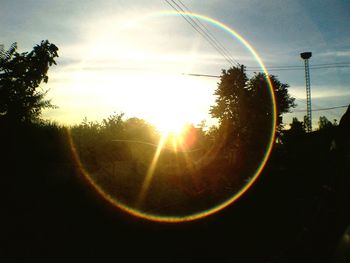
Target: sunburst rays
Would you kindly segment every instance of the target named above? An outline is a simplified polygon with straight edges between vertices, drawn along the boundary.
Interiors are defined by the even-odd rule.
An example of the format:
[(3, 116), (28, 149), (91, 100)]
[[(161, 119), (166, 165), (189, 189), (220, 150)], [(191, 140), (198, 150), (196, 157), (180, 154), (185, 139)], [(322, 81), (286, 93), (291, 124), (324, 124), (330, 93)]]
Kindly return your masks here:
[(145, 197), (147, 193), (153, 177), (154, 173), (156, 169), (159, 158), (162, 151), (167, 138), (167, 134), (163, 134), (160, 140), (158, 145), (154, 156), (150, 165), (148, 169), (144, 180), (142, 184), (140, 192), (137, 198), (136, 205), (139, 209), (142, 205), (144, 201)]
[[(189, 174), (193, 175), (194, 168), (193, 163), (186, 147), (184, 147), (184, 138), (185, 134), (176, 134), (168, 132), (169, 133), (163, 133), (159, 141), (156, 151), (150, 164), (142, 184), (139, 194), (136, 199), (136, 206), (139, 210), (142, 206), (146, 198), (156, 170), (158, 162), (163, 150), (166, 148), (167, 150), (172, 149), (176, 157), (175, 162), (176, 171), (178, 171), (178, 167), (179, 163), (178, 154), (181, 153), (185, 161), (186, 166), (189, 170)], [(197, 189), (197, 180), (193, 177), (194, 184)], [(172, 148), (166, 147), (167, 144), (171, 144)]]

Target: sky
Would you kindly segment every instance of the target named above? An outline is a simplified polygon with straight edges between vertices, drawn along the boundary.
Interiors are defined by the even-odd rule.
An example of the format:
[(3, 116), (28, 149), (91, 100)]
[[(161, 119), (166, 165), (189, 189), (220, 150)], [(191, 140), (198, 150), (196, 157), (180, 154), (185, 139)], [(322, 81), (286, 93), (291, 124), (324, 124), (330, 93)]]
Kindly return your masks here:
[[(0, 43), (7, 48), (16, 41), (20, 52), (29, 51), (42, 40), (48, 40), (59, 47), (57, 65), (49, 69), (49, 83), (41, 87), (49, 90), (47, 97), (60, 108), (44, 111), (43, 117), (64, 124), (79, 124), (85, 116), (92, 121), (99, 121), (115, 113), (124, 112), (127, 117), (141, 117), (157, 125), (180, 124), (184, 122), (198, 123), (205, 118), (210, 125), (209, 107), (216, 101), (213, 94), (219, 80), (215, 78), (187, 76), (183, 73), (220, 75), (221, 71), (230, 67), (230, 63), (180, 16), (168, 13), (173, 10), (164, 0), (132, 1), (113, 0), (99, 1), (88, 0), (82, 1), (2, 0), (0, 11)], [(346, 0), (303, 1), (293, 0), (210, 0), (181, 0), (191, 11), (213, 19), (236, 31), (255, 49), (271, 74), (276, 75), (280, 81), (290, 85), (289, 92), (296, 100), (296, 112), (284, 114), (284, 123), (290, 123), (292, 117), (302, 118), (306, 113), (305, 82), (303, 70), (269, 70), (270, 67), (291, 66), (304, 66), (299, 54), (305, 51), (312, 51), (310, 66), (322, 64), (350, 63), (350, 2)], [(350, 104), (350, 67), (331, 67), (310, 70), (311, 82), (312, 108), (317, 109)], [(212, 23), (201, 20), (237, 62), (247, 66), (249, 76), (253, 75), (259, 65), (253, 56), (241, 42), (226, 31)], [(317, 126), (319, 116), (326, 116), (329, 120), (340, 119), (346, 108), (313, 112), (313, 127)]]

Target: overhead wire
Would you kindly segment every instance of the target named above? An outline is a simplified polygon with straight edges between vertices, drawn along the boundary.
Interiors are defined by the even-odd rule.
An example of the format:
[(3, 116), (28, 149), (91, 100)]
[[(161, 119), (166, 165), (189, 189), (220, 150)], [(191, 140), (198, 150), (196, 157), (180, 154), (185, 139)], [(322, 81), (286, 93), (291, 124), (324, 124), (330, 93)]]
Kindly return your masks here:
[[(310, 69), (321, 69), (340, 68), (350, 68), (350, 63), (329, 63), (327, 64), (318, 64), (311, 66), (310, 65)], [(304, 66), (291, 66), (269, 67), (267, 66), (266, 68), (268, 72), (275, 71), (280, 71), (299, 70), (305, 70)], [(182, 73), (185, 75), (200, 77), (215, 77), (219, 78), (221, 76), (208, 74), (192, 73)], [(254, 67), (246, 66), (245, 69), (247, 71), (257, 71), (261, 69), (260, 67)]]
[[(334, 117), (340, 117), (341, 114), (334, 112), (334, 110), (340, 108), (344, 108), (348, 106), (337, 106), (325, 108), (325, 107), (318, 105), (313, 102), (312, 101), (312, 106), (314, 106), (318, 108), (311, 110), (314, 111), (321, 111), (326, 110), (330, 112), (328, 113)], [(300, 109), (298, 110), (293, 110), (289, 113), (301, 112), (305, 112), (308, 110), (304, 109)], [(305, 99), (296, 98), (294, 99), (305, 104), (306, 105), (308, 104), (305, 101)]]
[(197, 77), (207, 77), (216, 78), (220, 78), (220, 76), (218, 75), (202, 74), (188, 73), (183, 73), (183, 75), (185, 75)]
[[(334, 63), (327, 63), (315, 64), (309, 66), (311, 67), (328, 66), (350, 66), (350, 62), (338, 62)], [(266, 66), (266, 67), (271, 69), (288, 68), (304, 68), (304, 65), (282, 65), (280, 66)], [(253, 69), (254, 68), (259, 69), (261, 68), (256, 66), (252, 67), (249, 67), (248, 65), (248, 67)]]
[[(123, 143), (123, 142), (135, 144), (141, 144), (153, 147), (154, 148), (160, 147), (159, 146), (159, 144), (157, 144), (145, 141), (135, 140), (134, 140), (116, 139), (111, 141), (114, 142), (119, 142)], [(204, 148), (195, 148), (197, 149), (185, 150), (181, 150), (177, 149), (176, 152), (183, 153), (187, 153), (196, 152), (201, 150)], [(174, 148), (164, 146), (163, 145), (162, 150), (173, 151), (173, 152), (175, 151)]]
[[(350, 63), (348, 62), (342, 62), (340, 63), (333, 63), (315, 64), (310, 66), (309, 68), (312, 69), (321, 69), (340, 68), (350, 68)], [(270, 71), (283, 71), (288, 70), (286, 71), (293, 70), (303, 70), (305, 69), (303, 65), (298, 66), (296, 65), (291, 65), (289, 66), (266, 66), (267, 70)], [(258, 67), (253, 67), (247, 66), (247, 71), (253, 71), (261, 69)]]
[[(226, 49), (224, 45), (222, 45), (220, 41), (211, 33), (207, 26), (200, 21), (197, 17), (192, 18), (196, 21), (198, 26), (202, 28), (215, 43), (217, 43), (217, 44), (232, 62), (237, 65), (240, 66), (240, 63), (230, 55), (230, 52)], [(190, 13), (192, 13), (192, 11), (180, 0), (176, 0)]]
[[(216, 49), (225, 59), (225, 60), (229, 62), (231, 66), (235, 66), (236, 62), (232, 60), (230, 56), (226, 54), (225, 50), (223, 50), (220, 46), (217, 41), (216, 41), (201, 27), (199, 25), (192, 17), (184, 15), (183, 13), (186, 13), (186, 10), (185, 10), (178, 4), (173, 0), (170, 1), (174, 4), (173, 6), (168, 0), (165, 0), (168, 4), (182, 16), (198, 33), (208, 41), (210, 45)], [(187, 7), (187, 11), (192, 12), (188, 9)]]
[[(339, 114), (333, 112), (332, 110), (337, 109), (349, 107), (347, 106), (349, 105), (335, 106), (323, 108), (313, 103), (311, 104), (317, 107), (317, 109), (312, 109), (313, 112), (320, 111), (331, 111), (330, 114), (336, 117), (339, 117)], [(216, 78), (220, 78), (220, 76), (216, 75), (204, 74), (186, 73), (188, 74), (182, 73), (185, 75), (187, 75), (197, 77), (207, 77)], [(304, 109), (299, 109), (301, 110), (293, 110), (287, 113), (303, 112), (305, 112), (308, 110)], [(297, 98), (295, 99), (305, 104), (307, 103), (301, 99)]]
[[(187, 23), (203, 37), (208, 41), (210, 45), (216, 49), (225, 59), (232, 66), (241, 66), (241, 64), (230, 55), (229, 52), (217, 39), (201, 21), (196, 17), (193, 18), (184, 14), (185, 13), (193, 13), (181, 0), (177, 0), (178, 4), (175, 0), (170, 0), (171, 3), (167, 0), (164, 1), (170, 6), (184, 18)], [(339, 62), (337, 63), (329, 63), (317, 64), (310, 66), (310, 69), (319, 69), (342, 68), (350, 68), (350, 62)], [(268, 71), (300, 70), (304, 70), (304, 65), (286, 65), (284, 66), (276, 66), (266, 67)], [(196, 77), (200, 77), (221, 78), (217, 75), (206, 74), (188, 73), (183, 73), (183, 75), (195, 76)], [(331, 111), (335, 109), (344, 108), (349, 106), (347, 105), (343, 105), (341, 106), (336, 106), (325, 108), (319, 108), (311, 110), (313, 111)], [(258, 67), (253, 67), (247, 66), (245, 71), (255, 71), (262, 68)], [(298, 112), (304, 112), (307, 110), (294, 110), (289, 113)], [(340, 116), (337, 114), (331, 113), (335, 116)]]
[[(230, 53), (210, 31), (197, 17), (192, 17), (185, 14), (188, 13), (193, 13), (188, 6), (184, 4), (181, 0), (165, 0), (166, 3), (170, 6), (184, 18), (187, 23), (191, 25), (198, 33), (208, 41), (210, 45), (214, 47), (232, 66), (242, 66), (239, 62), (230, 55)], [(350, 62), (339, 62), (337, 63), (326, 63), (320, 64), (310, 65), (310, 69), (318, 69), (341, 68), (350, 68)], [(299, 70), (304, 70), (304, 65), (284, 65), (282, 66), (266, 66), (267, 70), (270, 71)], [(256, 67), (246, 66), (246, 71), (253, 71), (261, 69), (260, 67)], [(200, 76), (211, 77), (215, 77), (214, 75), (204, 74), (187, 74), (185, 75)]]
[[(347, 106), (349, 105), (343, 105), (341, 106), (336, 106), (325, 108), (312, 109), (312, 111), (323, 111), (336, 109), (349, 107)], [(308, 110), (304, 109), (301, 109), (303, 110), (294, 110), (290, 112), (304, 112)]]
[(207, 28), (201, 27), (197, 21), (190, 16), (186, 15), (185, 13), (191, 12), (190, 11), (183, 3), (181, 4), (185, 7), (183, 8), (177, 3), (173, 0), (167, 1), (169, 0), (165, 0), (165, 2), (183, 17), (187, 23), (205, 39), (206, 39), (209, 44), (220, 53), (231, 66), (240, 66), (240, 64), (233, 59), (228, 53), (227, 55), (227, 50), (222, 48), (222, 44), (215, 38), (214, 38), (208, 33), (209, 29)]

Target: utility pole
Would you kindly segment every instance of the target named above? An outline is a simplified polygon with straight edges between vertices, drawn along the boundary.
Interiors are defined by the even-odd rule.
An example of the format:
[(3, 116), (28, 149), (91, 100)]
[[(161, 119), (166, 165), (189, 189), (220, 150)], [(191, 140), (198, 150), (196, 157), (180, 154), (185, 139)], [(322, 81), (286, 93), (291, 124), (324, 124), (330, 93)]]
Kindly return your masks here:
[(311, 89), (310, 82), (309, 63), (309, 58), (311, 58), (312, 54), (312, 52), (304, 52), (299, 54), (304, 61), (305, 67), (305, 74), (306, 90), (307, 110), (307, 121), (306, 126), (307, 132), (311, 132), (312, 130), (312, 118), (311, 99)]

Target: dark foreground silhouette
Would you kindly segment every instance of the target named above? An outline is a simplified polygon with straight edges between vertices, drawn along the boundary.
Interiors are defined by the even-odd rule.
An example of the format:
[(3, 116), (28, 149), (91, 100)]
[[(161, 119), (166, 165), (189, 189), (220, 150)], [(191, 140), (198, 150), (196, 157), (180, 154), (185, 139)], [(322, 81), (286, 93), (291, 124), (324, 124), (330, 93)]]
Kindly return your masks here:
[(110, 258), (114, 261), (126, 261), (195, 262), (204, 260), (214, 262), (332, 262), (342, 235), (350, 222), (349, 205), (349, 160), (343, 150), (330, 152), (329, 147), (336, 132), (335, 128), (304, 135), (285, 145), (276, 145), (268, 163), (259, 179), (247, 193), (231, 206), (210, 217), (189, 223), (173, 224), (150, 222), (130, 216), (107, 204), (82, 179), (75, 164), (72, 160), (65, 130), (52, 125), (26, 125), (22, 124), (16, 127), (2, 127), (1, 132), (1, 222), (1, 262), (13, 262), (35, 260), (51, 261), (96, 260), (103, 261)]

